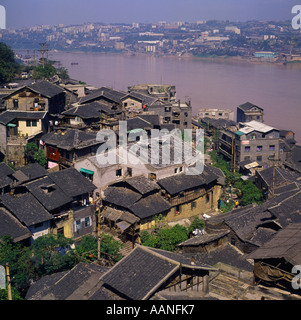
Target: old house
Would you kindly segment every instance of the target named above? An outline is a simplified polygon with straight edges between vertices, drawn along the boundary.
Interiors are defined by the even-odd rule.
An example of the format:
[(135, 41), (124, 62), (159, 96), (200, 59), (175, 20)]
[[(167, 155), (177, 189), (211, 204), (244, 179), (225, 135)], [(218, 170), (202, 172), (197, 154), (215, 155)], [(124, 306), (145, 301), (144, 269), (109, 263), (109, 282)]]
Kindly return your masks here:
[(10, 191), (11, 185), (12, 184), (14, 180), (12, 176), (11, 176), (14, 172), (14, 170), (5, 163), (1, 161), (0, 166), (0, 191), (1, 195), (2, 195)]
[(76, 129), (67, 129), (65, 130), (58, 130), (50, 132), (42, 136), (41, 139), (48, 161), (48, 166), (49, 168), (53, 167), (57, 165), (61, 168), (67, 168), (73, 166), (76, 161), (90, 156), (95, 155), (98, 148), (104, 141), (97, 141), (96, 137), (96, 133), (92, 132), (87, 132)]
[(163, 290), (169, 290), (181, 292), (188, 289), (193, 290), (200, 293), (200, 296), (206, 296), (209, 292), (209, 272), (217, 269), (199, 262), (197, 263), (192, 262), (191, 259), (178, 254), (162, 250), (144, 247), (138, 245), (133, 251), (116, 264), (100, 278), (105, 288), (113, 292), (123, 299), (130, 300), (148, 300), (152, 298), (158, 293)]
[(243, 104), (238, 106), (237, 109), (237, 122), (248, 122), (254, 120), (259, 122), (263, 122), (263, 120), (264, 110), (260, 107), (249, 102), (247, 102)]
[(53, 217), (53, 222), (51, 226), (51, 233), (61, 233), (67, 237), (79, 238), (83, 235), (92, 233), (95, 229), (95, 212), (92, 195), (95, 187), (90, 181), (73, 168), (69, 168), (61, 171), (51, 173), (47, 176), (41, 178), (24, 184), (23, 185), (44, 207)]
[[(126, 146), (120, 145), (115, 149), (108, 151), (107, 156), (115, 161), (110, 162), (98, 155), (92, 156), (76, 161), (74, 166), (77, 170), (87, 174), (91, 179), (97, 188), (98, 194), (110, 184), (128, 177), (133, 177), (141, 175), (154, 180), (158, 180), (176, 174), (185, 173), (189, 167), (195, 165), (195, 156), (187, 156), (184, 160), (183, 151), (187, 148), (187, 144), (181, 139), (170, 134), (165, 134), (160, 139), (149, 137), (145, 140), (134, 141), (128, 142)], [(170, 163), (164, 163), (162, 155), (170, 153)], [(147, 127), (155, 124), (142, 121)], [(182, 158), (176, 163), (175, 159), (175, 155)], [(138, 154), (139, 149), (146, 151)], [(135, 122), (131, 128), (135, 128), (136, 120)], [(139, 137), (139, 130), (137, 130), (137, 137)], [(152, 154), (154, 160), (152, 162)], [(170, 150), (169, 148), (170, 141)]]
[(215, 233), (224, 230), (230, 230), (230, 232), (227, 236), (229, 242), (245, 253), (249, 253), (262, 246), (265, 242), (269, 241), (276, 232), (292, 223), (301, 221), (299, 209), (301, 198), (301, 194), (300, 190), (289, 190), (284, 191), (279, 195), (266, 201), (261, 205), (251, 205), (240, 208), (212, 217), (206, 221), (205, 229), (208, 234)]
[(112, 110), (108, 105), (100, 102), (95, 101), (88, 103), (74, 106), (65, 111), (61, 115), (60, 126), (64, 126), (72, 128), (82, 129), (91, 128), (97, 129), (108, 128), (112, 128), (111, 123), (117, 121), (120, 115), (116, 110)]
[(166, 104), (161, 100), (150, 95), (149, 95), (134, 91), (131, 91), (122, 98), (121, 100), (123, 104), (125, 110), (128, 117), (132, 117), (143, 112), (148, 111), (151, 106), (155, 105), (159, 105), (161, 106)]
[(51, 224), (53, 217), (39, 202), (33, 195), (28, 192), (13, 194), (5, 194), (0, 197), (0, 206), (4, 207), (12, 213), (22, 224), (28, 228), (32, 235), (30, 239), (31, 243), (37, 238), (50, 232)]
[(139, 92), (143, 94), (149, 95), (157, 99), (159, 99), (163, 101), (168, 103), (172, 103), (176, 101), (176, 87), (173, 85), (152, 84), (151, 84), (137, 84), (139, 85), (135, 85), (128, 87), (128, 92), (130, 93), (135, 92)]
[(227, 236), (230, 231), (228, 230), (220, 230), (220, 231), (212, 233), (202, 233), (195, 236), (177, 245), (178, 248), (184, 253), (207, 253), (212, 251), (216, 249), (229, 243), (227, 237)]
[(28, 228), (21, 223), (16, 217), (9, 212), (6, 208), (0, 207), (0, 237), (9, 235), (13, 238), (14, 242), (21, 242), (25, 244), (28, 243), (32, 235)]
[(104, 190), (103, 207), (112, 207), (119, 210), (128, 212), (140, 219), (134, 222), (139, 222), (139, 226), (140, 230), (149, 229), (149, 222), (153, 221), (154, 217), (160, 214), (165, 215), (170, 208), (169, 203), (159, 194), (160, 188), (156, 182), (150, 180), (143, 176), (129, 178), (111, 185)]
[(93, 102), (100, 102), (107, 105), (118, 114), (122, 115), (124, 112), (121, 99), (126, 95), (126, 92), (120, 91), (121, 90), (116, 90), (106, 87), (102, 87), (98, 89), (90, 92), (90, 93), (83, 97), (79, 100), (79, 104), (85, 104)]
[[(285, 228), (277, 232), (271, 239), (256, 250), (245, 257), (248, 259), (254, 259), (254, 275), (256, 284), (265, 284), (269, 286), (275, 286), (292, 292), (297, 294), (301, 294), (297, 289), (301, 288), (297, 282), (299, 277), (295, 275), (301, 270), (296, 269), (293, 273), (293, 266), (301, 266), (301, 259), (300, 255), (301, 249), (301, 231), (300, 233), (301, 223), (291, 223)], [(294, 284), (296, 288), (293, 287)]]
[(0, 150), (5, 156), (7, 161), (14, 163), (16, 167), (24, 165), (24, 148), (27, 143), (31, 142), (38, 143), (40, 137), (48, 131), (49, 120), (48, 119), (48, 115), (46, 111), (19, 111), (9, 110), (0, 114)]
[(298, 185), (301, 186), (301, 174), (296, 173), (284, 168), (280, 167), (270, 167), (263, 170), (256, 172), (255, 179), (256, 186), (261, 189), (264, 193), (266, 198), (269, 198), (275, 195), (280, 194), (280, 192), (288, 188), (282, 189), (286, 187), (298, 188)]
[(266, 167), (273, 165), (273, 159), (277, 159), (279, 152), (279, 130), (277, 129), (254, 120), (243, 123), (239, 123), (239, 129), (234, 128), (222, 129), (219, 136), (219, 152), (227, 159), (231, 161), (232, 165), (236, 165), (245, 160), (250, 160)]
[(26, 294), (25, 300), (120, 300), (118, 296), (113, 293), (102, 286), (102, 282), (98, 280), (103, 274), (109, 270), (107, 267), (98, 266), (97, 264), (90, 263), (90, 264), (81, 262), (70, 270), (42, 277), (41, 279), (31, 285)]
[(222, 187), (224, 183), (224, 176), (220, 170), (207, 165), (201, 175), (187, 175), (183, 173), (164, 178), (157, 181), (158, 184), (163, 190), (164, 197), (172, 207), (166, 217), (166, 221), (173, 221), (186, 218), (190, 218), (194, 216), (211, 212), (215, 212), (218, 208), (218, 201), (220, 197)]
[(47, 111), (50, 115), (55, 116), (59, 114), (64, 110), (66, 103), (66, 94), (63, 88), (48, 81), (42, 80), (26, 86), (20, 88), (3, 98), (6, 102), (6, 110), (31, 111)]

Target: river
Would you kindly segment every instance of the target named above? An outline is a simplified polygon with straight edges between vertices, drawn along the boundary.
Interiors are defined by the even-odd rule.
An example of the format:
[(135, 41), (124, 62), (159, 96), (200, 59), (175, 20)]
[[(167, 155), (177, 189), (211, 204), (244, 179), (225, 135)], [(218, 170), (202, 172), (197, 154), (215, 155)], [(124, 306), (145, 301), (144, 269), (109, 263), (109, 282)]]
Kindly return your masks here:
[[(301, 64), (278, 65), (274, 64), (255, 64), (244, 62), (236, 62), (225, 60), (212, 60), (192, 58), (159, 57), (149, 56), (133, 56), (93, 53), (55, 52), (51, 52), (48, 58), (60, 61), (62, 66), (68, 69), (70, 77), (98, 87), (107, 86), (121, 90), (126, 91), (128, 86), (143, 83), (155, 83), (176, 85), (177, 97), (182, 100), (191, 99), (193, 114), (197, 114), (198, 110), (205, 107), (212, 108), (228, 108), (236, 111), (237, 106), (249, 101), (263, 108), (265, 113), (264, 118), (265, 123), (280, 129), (289, 129), (294, 131), (299, 145), (301, 141)], [(77, 62), (79, 65), (71, 65), (71, 62)]]

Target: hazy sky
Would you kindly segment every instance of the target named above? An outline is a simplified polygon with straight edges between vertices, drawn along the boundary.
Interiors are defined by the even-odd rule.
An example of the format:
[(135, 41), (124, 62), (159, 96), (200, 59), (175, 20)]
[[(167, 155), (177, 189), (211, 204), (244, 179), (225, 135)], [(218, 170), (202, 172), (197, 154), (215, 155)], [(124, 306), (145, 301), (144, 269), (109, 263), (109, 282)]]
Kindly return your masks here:
[(220, 20), (242, 21), (254, 19), (257, 20), (291, 20), (294, 15), (291, 14), (292, 7), (297, 4), (301, 4), (301, 0), (0, 0), (0, 4), (5, 6), (7, 14), (6, 22), (7, 28), (17, 28), (38, 25), (55, 25), (62, 23), (66, 25), (75, 24), (81, 24), (87, 22), (102, 22), (107, 23), (122, 22), (129, 23), (133, 22), (184, 21), (191, 21), (215, 19)]

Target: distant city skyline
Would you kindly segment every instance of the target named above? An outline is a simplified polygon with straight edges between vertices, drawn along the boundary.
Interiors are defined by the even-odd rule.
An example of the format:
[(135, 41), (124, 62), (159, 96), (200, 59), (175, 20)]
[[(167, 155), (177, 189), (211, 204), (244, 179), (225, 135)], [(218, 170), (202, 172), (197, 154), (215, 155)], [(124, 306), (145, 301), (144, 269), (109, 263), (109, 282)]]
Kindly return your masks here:
[(141, 0), (44, 0), (0, 0), (0, 5), (5, 6), (7, 15), (6, 18), (6, 24), (7, 28), (18, 28), (29, 27), (37, 25), (54, 25), (63, 24), (65, 25), (102, 22), (105, 23), (155, 23), (161, 21), (171, 22), (180, 21), (186, 21), (191, 22), (201, 20), (225, 20), (236, 21), (259, 20), (289, 20), (293, 18), (291, 11), (293, 6), (301, 3), (301, 0), (153, 0), (151, 1)]

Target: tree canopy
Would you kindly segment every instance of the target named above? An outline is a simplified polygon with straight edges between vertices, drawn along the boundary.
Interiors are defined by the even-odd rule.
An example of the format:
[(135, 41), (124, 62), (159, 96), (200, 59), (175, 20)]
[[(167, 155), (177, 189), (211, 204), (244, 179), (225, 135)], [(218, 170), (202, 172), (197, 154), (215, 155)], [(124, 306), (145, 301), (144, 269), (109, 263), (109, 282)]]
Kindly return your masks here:
[(20, 70), (20, 66), (16, 61), (14, 56), (14, 52), (12, 51), (10, 47), (5, 44), (0, 42), (0, 83), (3, 83), (11, 81), (15, 78), (16, 73)]

